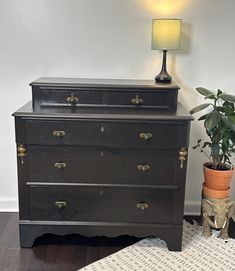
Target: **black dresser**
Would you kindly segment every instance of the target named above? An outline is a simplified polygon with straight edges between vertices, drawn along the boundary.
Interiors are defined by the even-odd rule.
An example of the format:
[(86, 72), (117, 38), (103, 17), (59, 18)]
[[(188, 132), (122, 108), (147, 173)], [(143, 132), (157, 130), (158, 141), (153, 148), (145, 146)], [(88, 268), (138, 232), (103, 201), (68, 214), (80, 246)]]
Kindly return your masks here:
[(160, 84), (147, 80), (114, 80), (47, 78), (41, 78), (31, 83), (33, 100), (13, 114), (15, 118), (18, 167), (20, 231), (21, 247), (31, 247), (36, 239), (46, 233), (62, 235), (75, 233), (87, 236), (108, 236), (131, 235), (139, 237), (156, 236), (165, 240), (170, 250), (181, 251), (187, 152), (191, 117), (181, 104), (177, 103), (178, 92), (179, 88), (173, 84)]

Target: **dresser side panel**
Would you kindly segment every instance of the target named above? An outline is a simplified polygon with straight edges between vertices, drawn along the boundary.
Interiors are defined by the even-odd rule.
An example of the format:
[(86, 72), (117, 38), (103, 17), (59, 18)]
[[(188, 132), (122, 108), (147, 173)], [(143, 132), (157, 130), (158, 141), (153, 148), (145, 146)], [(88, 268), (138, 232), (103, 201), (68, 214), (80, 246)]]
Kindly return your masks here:
[[(28, 181), (28, 162), (27, 149), (27, 145), (25, 145), (26, 141), (25, 122), (22, 118), (18, 117), (15, 117), (16, 140), (17, 146), (16, 145), (17, 158), (18, 183), (19, 208), (19, 219), (22, 220), (29, 219), (30, 215), (29, 214), (29, 192), (28, 188), (26, 184)], [(18, 152), (17, 148), (21, 145), (23, 145), (26, 150), (26, 156), (22, 158), (18, 156)]]

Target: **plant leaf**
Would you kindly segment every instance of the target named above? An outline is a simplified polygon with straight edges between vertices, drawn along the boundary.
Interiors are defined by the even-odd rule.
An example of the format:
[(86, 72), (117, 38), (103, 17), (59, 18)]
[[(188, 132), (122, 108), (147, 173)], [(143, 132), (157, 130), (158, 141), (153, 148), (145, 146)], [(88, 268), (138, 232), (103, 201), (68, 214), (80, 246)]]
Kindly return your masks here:
[(201, 147), (203, 148), (207, 147), (205, 146), (211, 147), (212, 143), (210, 142), (204, 142), (203, 146)]
[(206, 108), (210, 105), (212, 104), (208, 103), (204, 103), (206, 104), (202, 104), (197, 106), (190, 110), (190, 113), (193, 114), (202, 110)]
[(218, 140), (219, 140), (223, 139), (224, 135), (228, 132), (229, 128), (225, 125), (223, 121), (222, 122), (223, 126), (224, 124), (223, 129), (222, 127), (219, 131), (219, 136)]
[(196, 90), (201, 94), (205, 96), (212, 95), (213, 95), (215, 94), (211, 91), (205, 88), (201, 87), (197, 87)]
[(213, 93), (211, 94), (206, 95), (205, 99), (216, 99), (216, 97)]
[(234, 103), (228, 101), (224, 101), (223, 106), (224, 107), (228, 108), (229, 109), (234, 109)]
[(226, 116), (221, 116), (221, 118), (223, 122), (225, 125), (226, 126), (232, 130), (234, 133), (235, 131), (235, 124)]
[(218, 106), (217, 105), (216, 110), (224, 113), (226, 110), (223, 106)]
[(220, 98), (225, 101), (235, 103), (235, 96), (229, 94), (225, 94), (223, 93), (219, 95), (219, 99)]
[(228, 118), (229, 118), (229, 120), (235, 124), (235, 114), (231, 114)]
[[(206, 132), (209, 137), (213, 136), (212, 135), (212, 132), (206, 129)], [(205, 127), (205, 124), (204, 125)]]
[(224, 134), (222, 141), (222, 151), (225, 153), (229, 148), (229, 140), (230, 132), (228, 132)]
[(222, 92), (219, 88), (217, 92), (217, 98), (221, 93), (222, 95)]
[(218, 124), (220, 120), (220, 116), (219, 112), (215, 111), (214, 111), (210, 113), (209, 113), (206, 118), (204, 124), (205, 128), (208, 130), (213, 130)]
[(202, 115), (199, 119), (198, 117), (198, 121), (203, 120), (205, 120), (208, 114), (204, 114), (206, 115)]

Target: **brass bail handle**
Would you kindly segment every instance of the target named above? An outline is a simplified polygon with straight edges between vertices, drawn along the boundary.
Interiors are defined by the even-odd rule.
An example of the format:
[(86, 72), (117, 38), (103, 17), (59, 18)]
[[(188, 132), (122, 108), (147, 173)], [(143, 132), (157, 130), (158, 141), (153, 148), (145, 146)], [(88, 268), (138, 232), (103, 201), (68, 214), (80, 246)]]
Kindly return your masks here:
[(137, 105), (143, 104), (144, 100), (138, 97), (140, 96), (136, 95), (135, 98), (132, 98), (131, 101), (132, 104)]
[(141, 202), (137, 203), (136, 207), (139, 209), (144, 210), (149, 208), (149, 204), (145, 202)]
[(187, 153), (186, 148), (182, 147), (178, 152), (179, 156), (178, 159), (180, 162), (180, 169), (183, 169), (184, 165), (184, 161), (186, 161), (187, 157)]
[(54, 165), (55, 168), (62, 169), (66, 168), (67, 164), (66, 166), (66, 163), (62, 162), (56, 162)]
[(145, 172), (149, 170), (150, 170), (150, 165), (146, 164), (142, 165), (139, 165), (137, 166), (138, 170)]
[(53, 130), (52, 135), (58, 138), (62, 138), (66, 135), (65, 131), (61, 130), (62, 131), (54, 131)]
[(68, 97), (67, 98), (67, 102), (73, 104), (74, 104), (78, 103), (78, 99), (75, 95), (74, 97), (74, 93), (70, 93), (72, 94)]
[(17, 156), (20, 157), (22, 166), (24, 162), (24, 158), (27, 154), (26, 151), (26, 147), (25, 149), (24, 145), (20, 144), (17, 148)]
[(148, 133), (142, 132), (140, 134), (139, 132), (139, 137), (144, 140), (148, 140), (152, 138), (153, 137), (152, 133)]
[(56, 207), (60, 209), (66, 208), (65, 207), (69, 204), (67, 202), (63, 201), (56, 201), (55, 204)]

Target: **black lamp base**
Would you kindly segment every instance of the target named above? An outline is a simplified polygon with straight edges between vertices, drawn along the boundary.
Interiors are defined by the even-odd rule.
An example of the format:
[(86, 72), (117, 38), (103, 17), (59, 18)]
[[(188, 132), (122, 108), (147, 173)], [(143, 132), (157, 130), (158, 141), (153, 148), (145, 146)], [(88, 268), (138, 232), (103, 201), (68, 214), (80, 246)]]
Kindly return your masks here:
[(170, 83), (172, 81), (172, 77), (168, 74), (166, 67), (166, 62), (167, 50), (163, 50), (163, 56), (162, 67), (161, 71), (155, 78), (155, 82), (160, 83)]
[(166, 83), (170, 83), (172, 81), (172, 77), (166, 72), (162, 72), (162, 70), (155, 78), (155, 82)]

